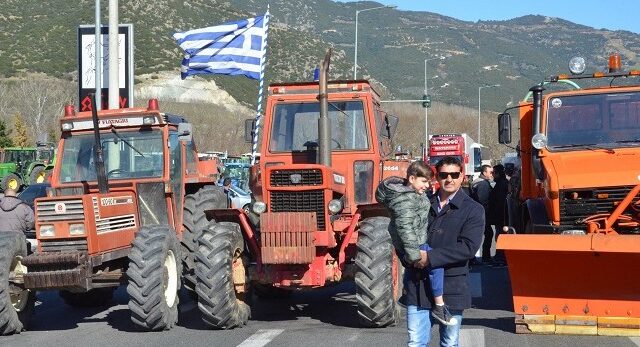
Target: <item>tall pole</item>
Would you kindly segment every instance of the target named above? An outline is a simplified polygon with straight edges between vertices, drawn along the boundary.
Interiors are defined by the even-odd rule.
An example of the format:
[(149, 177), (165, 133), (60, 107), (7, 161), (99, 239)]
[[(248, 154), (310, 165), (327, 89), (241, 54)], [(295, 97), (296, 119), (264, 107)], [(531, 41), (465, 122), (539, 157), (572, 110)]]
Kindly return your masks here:
[(119, 109), (119, 49), (118, 34), (119, 30), (118, 7), (118, 0), (109, 0), (109, 27), (108, 31), (109, 39), (109, 84), (108, 88), (109, 92), (109, 109)]
[(357, 70), (358, 64), (357, 66), (358, 48), (357, 44), (358, 40), (358, 17), (360, 12), (384, 8), (395, 8), (398, 6), (392, 5), (388, 5), (386, 6), (382, 6), (370, 8), (365, 9), (356, 11), (355, 22), (355, 30), (354, 51), (354, 75), (353, 79), (356, 80), (357, 78)]
[(95, 101), (94, 107), (96, 107), (96, 110), (101, 110), (102, 102), (101, 90), (102, 88), (102, 55), (101, 42), (102, 44), (101, 35), (101, 0), (96, 0), (95, 3), (95, 97), (96, 103)]
[[(424, 143), (425, 149), (428, 148), (428, 107), (425, 107), (425, 141)], [(430, 59), (425, 59), (424, 62), (424, 94), (428, 96), (428, 91), (427, 72), (427, 61)]]
[(478, 123), (477, 142), (481, 143), (480, 135), (481, 127), (481, 91), (483, 88), (487, 88), (500, 87), (499, 83), (494, 85), (490, 85), (480, 86), (478, 88)]

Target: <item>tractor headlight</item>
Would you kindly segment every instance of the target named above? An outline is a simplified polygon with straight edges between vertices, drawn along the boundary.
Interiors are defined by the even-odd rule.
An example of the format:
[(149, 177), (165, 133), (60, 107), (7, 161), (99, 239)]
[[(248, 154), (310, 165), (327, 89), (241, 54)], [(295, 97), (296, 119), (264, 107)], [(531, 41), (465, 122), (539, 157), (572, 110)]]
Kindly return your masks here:
[(72, 235), (84, 235), (85, 233), (85, 229), (84, 224), (70, 224), (69, 227), (69, 234)]
[(342, 201), (339, 199), (334, 199), (330, 201), (329, 200), (328, 206), (329, 212), (332, 214), (336, 214), (342, 211), (343, 207)]
[(65, 122), (64, 124), (63, 122), (61, 126), (62, 130), (63, 131), (69, 131), (73, 129), (73, 123), (71, 122)]
[(546, 135), (541, 133), (537, 133), (539, 134), (534, 135), (532, 139), (532, 146), (537, 149), (541, 149), (547, 146), (548, 140)]
[(151, 125), (155, 123), (155, 117), (151, 116), (147, 116), (143, 117), (143, 124), (146, 125)]
[(257, 214), (261, 214), (265, 212), (267, 207), (265, 203), (260, 201), (256, 201), (253, 205), (252, 208), (254, 213), (255, 212)]
[(40, 235), (42, 237), (51, 237), (55, 236), (55, 230), (53, 225), (41, 225), (39, 229)]

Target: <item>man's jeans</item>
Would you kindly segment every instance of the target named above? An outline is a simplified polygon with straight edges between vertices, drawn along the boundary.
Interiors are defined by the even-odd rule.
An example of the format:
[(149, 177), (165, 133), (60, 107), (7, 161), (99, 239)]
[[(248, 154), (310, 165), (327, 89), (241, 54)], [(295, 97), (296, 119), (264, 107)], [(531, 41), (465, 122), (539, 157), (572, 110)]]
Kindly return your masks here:
[[(425, 347), (429, 344), (431, 328), (430, 310), (413, 305), (407, 306), (407, 320), (409, 340), (408, 347)], [(462, 311), (458, 310), (450, 310), (451, 314), (457, 319), (458, 324), (453, 326), (440, 325), (439, 329), (440, 335), (440, 347), (459, 347), (459, 336), (462, 319)]]

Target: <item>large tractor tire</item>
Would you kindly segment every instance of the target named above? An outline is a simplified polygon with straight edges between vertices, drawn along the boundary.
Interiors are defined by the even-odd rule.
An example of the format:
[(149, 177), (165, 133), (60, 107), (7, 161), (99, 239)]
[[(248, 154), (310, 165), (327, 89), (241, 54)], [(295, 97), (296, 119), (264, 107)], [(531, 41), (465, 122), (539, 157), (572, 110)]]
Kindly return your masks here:
[(10, 282), (10, 278), (14, 277), (22, 273), (26, 273), (27, 269), (22, 265), (21, 261), (23, 257), (27, 256), (26, 238), (22, 233), (10, 232), (0, 232), (0, 335), (6, 335), (19, 333), (26, 328), (34, 311), (35, 303), (35, 292), (22, 288), (16, 283)]
[(178, 321), (178, 309), (181, 265), (180, 260), (180, 250), (174, 229), (167, 226), (161, 225), (151, 225), (142, 227), (136, 234), (129, 257), (129, 266), (126, 274), (129, 280), (127, 290), (130, 297), (128, 306), (131, 312), (131, 319), (137, 325), (147, 330), (170, 330)]
[[(250, 317), (250, 307), (247, 302), (249, 298), (248, 282), (246, 275), (246, 256), (243, 256), (244, 250), (244, 239), (238, 224), (229, 222), (211, 223), (198, 240), (198, 249), (196, 261), (196, 267), (198, 303), (204, 322), (216, 329), (229, 329), (245, 325)], [(243, 283), (234, 283), (234, 277), (237, 282)]]
[(397, 300), (400, 296), (402, 283), (401, 276), (401, 267), (396, 257), (388, 230), (389, 218), (385, 217), (374, 217), (365, 219), (362, 223), (358, 233), (356, 261), (357, 271), (355, 277), (357, 307), (360, 325), (367, 327), (384, 327), (397, 324), (400, 312)]
[(59, 295), (67, 305), (74, 307), (98, 307), (106, 305), (110, 302), (113, 297), (113, 294), (116, 288), (96, 288), (86, 292), (78, 293), (63, 290), (59, 291)]
[(22, 180), (18, 175), (11, 173), (2, 178), (1, 182), (0, 180), (0, 185), (3, 191), (4, 191), (9, 188), (18, 191), (23, 184)]
[(46, 178), (46, 172), (44, 166), (37, 166), (32, 169), (32, 170), (29, 176), (29, 184), (31, 184), (44, 183)]
[(215, 186), (204, 186), (195, 193), (191, 194), (185, 196), (183, 219), (183, 237), (181, 241), (182, 259), (182, 275), (184, 285), (191, 293), (195, 292), (196, 281), (195, 270), (195, 254), (197, 250), (197, 240), (202, 230), (208, 226), (209, 222), (206, 217), (204, 211), (215, 209), (223, 209), (227, 208), (227, 197), (222, 188)]

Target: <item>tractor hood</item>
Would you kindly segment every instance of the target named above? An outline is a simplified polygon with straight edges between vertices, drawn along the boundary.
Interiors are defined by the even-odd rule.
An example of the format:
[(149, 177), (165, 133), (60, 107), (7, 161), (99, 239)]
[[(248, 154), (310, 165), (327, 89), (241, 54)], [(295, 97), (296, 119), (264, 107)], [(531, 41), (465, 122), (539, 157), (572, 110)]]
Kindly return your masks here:
[(565, 189), (598, 187), (619, 186), (634, 186), (640, 183), (640, 154), (635, 148), (624, 148), (609, 150), (596, 149), (587, 151), (557, 152), (546, 152), (542, 160), (549, 176), (549, 182), (552, 188)]

